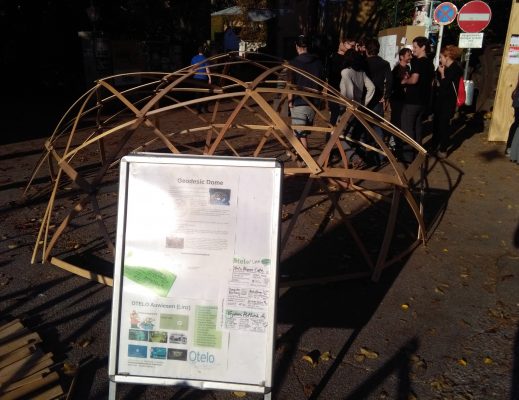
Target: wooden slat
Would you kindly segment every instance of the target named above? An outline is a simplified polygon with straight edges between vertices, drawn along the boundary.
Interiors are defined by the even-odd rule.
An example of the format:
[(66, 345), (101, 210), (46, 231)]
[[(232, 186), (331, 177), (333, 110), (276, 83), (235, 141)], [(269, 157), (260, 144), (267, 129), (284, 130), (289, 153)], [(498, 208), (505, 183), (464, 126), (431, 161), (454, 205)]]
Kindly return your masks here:
[(42, 342), (40, 336), (36, 333), (31, 333), (10, 342), (1, 346), (0, 347), (0, 356), (5, 355), (11, 353), (11, 352), (29, 344), (34, 344)]
[(14, 320), (7, 322), (3, 321), (0, 325), (0, 332), (14, 324), (21, 321), (18, 319), (14, 319)]
[[(30, 394), (38, 390), (59, 380), (59, 374), (56, 372), (52, 372), (41, 379), (33, 381), (22, 386), (7, 393), (4, 393), (0, 398), (2, 400), (13, 400), (25, 398), (26, 399), (28, 398), (33, 399), (37, 396), (30, 396)], [(52, 398), (51, 396), (46, 398)]]
[(0, 369), (5, 367), (21, 359), (31, 355), (42, 350), (37, 350), (34, 345), (30, 345), (18, 349), (14, 351), (0, 357)]
[(26, 357), (0, 370), (0, 384), (15, 381), (30, 375), (52, 365), (53, 364), (52, 353), (48, 353), (41, 355), (37, 354)]
[(43, 378), (45, 376), (51, 372), (52, 371), (48, 368), (41, 370), (36, 373), (12, 383), (0, 387), (0, 393), (6, 393), (15, 389), (19, 387), (23, 386), (27, 384)]
[(85, 269), (76, 266), (59, 259), (53, 256), (50, 263), (58, 267), (82, 277), (96, 281), (104, 284), (109, 286), (113, 286), (113, 279), (100, 274), (97, 274)]
[(19, 322), (17, 322), (0, 331), (0, 343), (12, 340), (12, 338), (13, 338), (22, 334), (24, 334), (22, 333), (28, 329), (24, 328), (23, 324)]

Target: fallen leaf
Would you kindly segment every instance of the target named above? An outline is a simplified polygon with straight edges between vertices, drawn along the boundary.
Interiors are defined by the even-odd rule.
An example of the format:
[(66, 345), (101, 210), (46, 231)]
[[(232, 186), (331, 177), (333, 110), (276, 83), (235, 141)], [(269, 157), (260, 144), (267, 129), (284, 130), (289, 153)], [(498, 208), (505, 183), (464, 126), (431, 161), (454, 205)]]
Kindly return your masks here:
[(446, 248), (444, 248), (443, 251), (443, 252), (447, 253), (445, 252), (448, 252), (448, 249)]
[(319, 350), (312, 350), (302, 357), (302, 359), (310, 364), (315, 367), (318, 364), (320, 357), (321, 354)]
[(75, 343), (80, 347), (85, 347), (89, 346), (92, 342), (92, 338), (84, 338), (79, 340)]
[(488, 365), (493, 364), (493, 360), (489, 357), (487, 357), (489, 356), (485, 357), (483, 361), (485, 365)]
[(444, 292), (440, 287), (436, 287), (435, 290), (435, 292), (440, 294), (444, 294)]
[(305, 384), (303, 387), (303, 391), (306, 397), (310, 397), (314, 391), (315, 389), (315, 385), (313, 384)]
[(366, 358), (371, 359), (377, 359), (379, 355), (377, 352), (370, 350), (366, 348), (361, 347), (360, 350), (360, 354), (364, 355)]
[(236, 391), (232, 392), (234, 397), (241, 398), (245, 397), (247, 394), (246, 392), (240, 391)]
[(68, 362), (64, 362), (63, 367), (63, 372), (64, 374), (69, 376), (76, 375), (78, 369), (77, 365)]
[(18, 247), (18, 244), (9, 244), (8, 247), (10, 249), (14, 249)]
[(331, 354), (328, 350), (327, 352), (322, 353), (319, 358), (322, 361), (329, 361), (331, 358)]
[(354, 357), (355, 361), (359, 362), (360, 363), (364, 361), (366, 357), (364, 355), (360, 354), (355, 354)]
[(401, 305), (401, 309), (405, 311), (407, 311), (409, 308), (409, 304), (405, 303)]
[(465, 365), (466, 367), (468, 363), (466, 359), (465, 358), (462, 358), (458, 359), (457, 363), (460, 365), (465, 367)]

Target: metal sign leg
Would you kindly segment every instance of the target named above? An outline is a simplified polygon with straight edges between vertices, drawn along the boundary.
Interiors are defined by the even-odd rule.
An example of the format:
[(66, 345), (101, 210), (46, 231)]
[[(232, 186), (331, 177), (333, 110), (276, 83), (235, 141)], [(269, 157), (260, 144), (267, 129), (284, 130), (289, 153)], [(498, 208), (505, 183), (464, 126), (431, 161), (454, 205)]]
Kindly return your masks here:
[(115, 400), (116, 398), (116, 382), (110, 380), (109, 383), (109, 395), (108, 399), (111, 400)]

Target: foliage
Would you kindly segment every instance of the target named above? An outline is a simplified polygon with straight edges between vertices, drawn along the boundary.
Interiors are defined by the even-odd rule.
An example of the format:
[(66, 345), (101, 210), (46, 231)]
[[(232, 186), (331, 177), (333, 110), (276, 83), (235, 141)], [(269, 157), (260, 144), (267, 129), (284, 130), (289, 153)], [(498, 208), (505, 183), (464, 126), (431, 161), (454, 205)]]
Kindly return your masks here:
[(248, 12), (257, 9), (268, 9), (268, 4), (267, 0), (236, 0), (236, 4), (242, 9), (242, 12), (240, 20), (242, 27), (240, 35), (241, 39), (245, 41), (256, 42), (265, 42), (267, 38), (266, 22), (256, 22), (249, 19)]

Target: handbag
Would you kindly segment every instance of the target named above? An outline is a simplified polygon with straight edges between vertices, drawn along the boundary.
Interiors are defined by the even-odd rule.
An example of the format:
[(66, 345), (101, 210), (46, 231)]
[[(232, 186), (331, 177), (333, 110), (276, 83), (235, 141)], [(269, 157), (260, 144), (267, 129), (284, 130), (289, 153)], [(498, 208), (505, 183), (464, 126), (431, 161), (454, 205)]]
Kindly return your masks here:
[(456, 103), (457, 107), (459, 107), (465, 104), (466, 98), (466, 94), (464, 80), (461, 76), (458, 82), (458, 87), (457, 91), (454, 82), (452, 82), (453, 87), (456, 95)]

